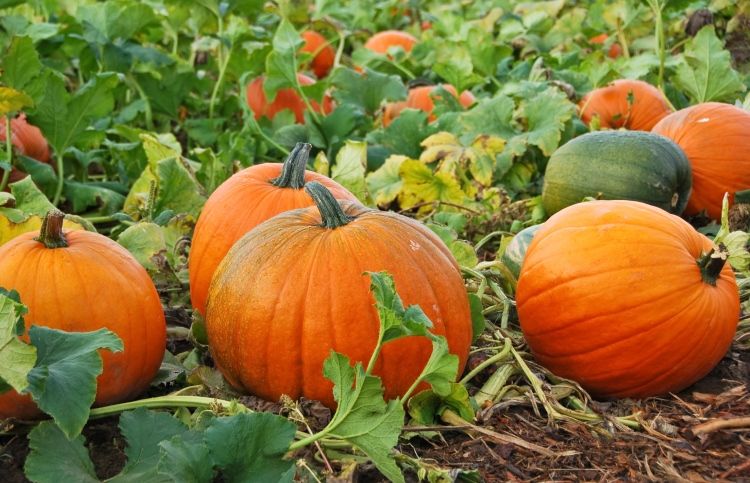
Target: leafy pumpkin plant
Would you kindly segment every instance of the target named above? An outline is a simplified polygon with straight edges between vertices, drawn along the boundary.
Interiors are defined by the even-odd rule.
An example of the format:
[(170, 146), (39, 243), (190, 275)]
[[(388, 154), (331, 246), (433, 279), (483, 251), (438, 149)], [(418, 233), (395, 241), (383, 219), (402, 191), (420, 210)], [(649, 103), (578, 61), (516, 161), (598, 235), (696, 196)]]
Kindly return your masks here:
[[(156, 288), (143, 267), (120, 245), (101, 234), (80, 230), (63, 232), (63, 213), (53, 209), (47, 214), (40, 231), (22, 234), (0, 248), (0, 286), (16, 290), (29, 310), (25, 318), (28, 324), (73, 332), (86, 332), (107, 328), (119, 336), (125, 348), (121, 353), (102, 353), (104, 369), (99, 381), (95, 404), (110, 404), (135, 397), (147, 388), (160, 366), (166, 343), (166, 327), (164, 314)], [(24, 419), (39, 417), (41, 413), (30, 397), (10, 391), (0, 396), (0, 418), (14, 417)]]
[(647, 397), (680, 391), (707, 374), (721, 359), (731, 344), (739, 316), (739, 297), (734, 274), (727, 261), (726, 247), (715, 244), (680, 218), (665, 211), (639, 202), (615, 200), (580, 203), (564, 209), (547, 220), (536, 234), (530, 246), (519, 278), (517, 300), (519, 318), (524, 335), (536, 359), (557, 375), (575, 380), (598, 398)]
[[(209, 289), (206, 324), (210, 347), (217, 366), (232, 385), (269, 400), (277, 400), (282, 394), (319, 400), (331, 408), (343, 403), (331, 396), (331, 384), (320, 375), (329, 351), (334, 350), (357, 362), (371, 361), (366, 370), (382, 378), (387, 399), (414, 392), (421, 371), (432, 354), (429, 341), (421, 338), (407, 338), (387, 345), (378, 358), (378, 315), (363, 272), (384, 271), (391, 273), (406, 303), (420, 304), (435, 327), (435, 333), (445, 336), (451, 352), (457, 355), (459, 371), (465, 365), (472, 336), (472, 324), (468, 299), (457, 263), (444, 243), (423, 224), (398, 214), (373, 210), (351, 202), (338, 202), (324, 185), (312, 181), (305, 188), (317, 206), (283, 213), (259, 225), (238, 241), (220, 264)], [(387, 335), (391, 314), (386, 310), (386, 319), (381, 322)], [(422, 319), (426, 316), (407, 311), (407, 315)], [(283, 345), (284, 351), (268, 350)]]
[(211, 281), (218, 266), (237, 240), (261, 223), (283, 212), (312, 205), (314, 200), (304, 191), (305, 185), (312, 181), (318, 181), (328, 187), (336, 198), (357, 202), (356, 197), (339, 184), (324, 176), (306, 169), (311, 148), (310, 144), (298, 143), (283, 163), (267, 163), (255, 165), (238, 172), (220, 186), (210, 197), (204, 206), (195, 228), (189, 259), (189, 268), (191, 299), (194, 308), (200, 313), (205, 315), (207, 297)]

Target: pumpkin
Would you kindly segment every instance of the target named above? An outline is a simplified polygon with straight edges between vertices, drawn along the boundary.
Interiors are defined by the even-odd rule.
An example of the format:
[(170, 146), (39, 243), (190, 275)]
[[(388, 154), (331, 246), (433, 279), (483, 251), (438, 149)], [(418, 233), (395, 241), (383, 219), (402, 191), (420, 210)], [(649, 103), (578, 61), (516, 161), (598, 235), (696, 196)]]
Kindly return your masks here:
[(328, 74), (334, 63), (335, 59), (335, 51), (328, 42), (324, 36), (317, 32), (309, 30), (300, 34), (305, 43), (300, 50), (313, 56), (310, 66), (317, 78), (323, 78)]
[(412, 50), (417, 41), (416, 37), (406, 32), (395, 30), (388, 30), (386, 31), (378, 32), (368, 39), (364, 45), (365, 48), (379, 54), (387, 54), (390, 47), (400, 47), (407, 53)]
[(191, 299), (193, 306), (200, 314), (205, 315), (206, 301), (211, 280), (217, 267), (235, 242), (257, 225), (283, 212), (312, 205), (313, 201), (303, 189), (308, 181), (319, 181), (329, 188), (336, 198), (356, 201), (356, 197), (337, 183), (322, 175), (306, 170), (311, 144), (298, 143), (284, 163), (264, 163), (247, 168), (235, 174), (222, 184), (208, 199), (198, 219), (194, 233), (188, 262)]
[(688, 203), (691, 187), (690, 164), (681, 149), (668, 138), (650, 133), (633, 131), (595, 131), (573, 139), (556, 150), (550, 158), (546, 169), (542, 194), (542, 202), (546, 213), (550, 215), (587, 197), (606, 199), (626, 199), (644, 202), (680, 215)]
[(542, 225), (534, 225), (525, 228), (517, 233), (506, 247), (501, 258), (502, 262), (517, 279), (519, 276), (527, 250), (535, 234)]
[[(611, 44), (606, 55), (610, 58), (615, 59), (622, 55), (622, 49), (619, 43), (615, 42)], [(609, 38), (608, 34), (603, 33), (589, 39), (589, 43), (596, 45), (604, 45)]]
[[(283, 88), (277, 91), (276, 96), (273, 101), (269, 103), (264, 92), (263, 87), (264, 77), (260, 76), (249, 83), (247, 87), (247, 99), (248, 105), (253, 112), (256, 120), (264, 116), (272, 120), (278, 112), (287, 109), (291, 110), (294, 114), (297, 123), (304, 123), (304, 113), (307, 108), (303, 100), (293, 88)], [(323, 100), (322, 107), (316, 100), (310, 100), (310, 103), (315, 112), (329, 114), (333, 109), (333, 104), (330, 96), (326, 94)], [(297, 74), (298, 81), (301, 86), (310, 85), (316, 83), (313, 79), (303, 74)]]
[(634, 130), (650, 131), (656, 123), (672, 112), (667, 100), (657, 88), (645, 82), (638, 80), (616, 80), (607, 86), (593, 90), (583, 97), (579, 104), (581, 120), (588, 126), (594, 118), (598, 118), (599, 126), (605, 128), (623, 128)]
[[(460, 270), (450, 251), (440, 239), (421, 223), (398, 214), (370, 209), (348, 201), (337, 201), (323, 185), (313, 182), (305, 187), (318, 206), (284, 213), (258, 226), (238, 241), (220, 265), (210, 287), (206, 319), (206, 327), (211, 351), (217, 366), (232, 385), (269, 400), (277, 400), (282, 394), (319, 400), (334, 408), (332, 385), (322, 374), (323, 363), (332, 350), (345, 354), (352, 360), (367, 363), (375, 347), (379, 331), (378, 316), (365, 272), (387, 271), (393, 276), (396, 288), (405, 304), (419, 304), (433, 323), (435, 333), (446, 336), (450, 351), (460, 357), (459, 371), (465, 366), (472, 337), (470, 309)], [(384, 344), (374, 372), (382, 378), (387, 399), (403, 395), (417, 378), (431, 355), (431, 341), (421, 337), (409, 337)]]
[(685, 211), (686, 215), (693, 215), (705, 210), (710, 217), (718, 220), (721, 216), (722, 203), (725, 192), (729, 193), (731, 205), (734, 199), (734, 192), (750, 189), (750, 112), (732, 105), (713, 102), (708, 102), (689, 107), (676, 112), (666, 117), (654, 127), (653, 132), (668, 137), (681, 147), (691, 164), (693, 189)]
[[(45, 163), (49, 163), (51, 159), (49, 147), (47, 142), (39, 128), (27, 122), (26, 115), (22, 113), (17, 117), (11, 120), (11, 141), (17, 152), (21, 154)], [(0, 115), (0, 142), (4, 146), (6, 139), (6, 118)], [(26, 174), (17, 169), (13, 169), (10, 176), (9, 181), (14, 182), (24, 178)]]
[[(103, 235), (81, 230), (63, 232), (62, 226), (64, 214), (54, 209), (46, 217), (40, 231), (20, 235), (0, 248), (0, 287), (17, 291), (29, 311), (25, 318), (26, 326), (39, 325), (72, 332), (94, 331), (103, 328), (111, 330), (123, 340), (124, 351), (116, 353), (102, 350), (103, 372), (97, 379), (96, 405), (107, 405), (134, 398), (147, 388), (160, 367), (166, 344), (166, 327), (164, 314), (157, 290), (143, 267), (121, 246)], [(0, 395), (0, 419), (11, 417), (26, 419), (39, 417), (41, 413), (29, 396), (19, 394), (12, 390)]]
[(682, 390), (707, 374), (720, 360), (731, 344), (739, 318), (739, 296), (732, 268), (724, 263), (726, 254), (681, 218), (646, 204), (630, 201), (594, 201), (571, 206), (553, 216), (539, 229), (529, 247), (519, 280), (516, 301), (521, 328), (535, 358), (557, 375), (575, 380), (597, 397), (648, 397)]
[[(428, 113), (430, 122), (434, 121), (436, 117), (432, 112), (434, 108), (433, 92), (438, 86), (418, 86), (410, 89), (406, 101), (395, 102), (386, 104), (383, 115), (383, 125), (388, 126), (399, 115), (401, 111), (407, 108), (422, 110), (424, 112)], [(470, 91), (464, 91), (458, 97), (455, 87), (449, 84), (443, 84), (442, 87), (456, 97), (461, 105), (466, 109), (476, 102), (476, 99)]]

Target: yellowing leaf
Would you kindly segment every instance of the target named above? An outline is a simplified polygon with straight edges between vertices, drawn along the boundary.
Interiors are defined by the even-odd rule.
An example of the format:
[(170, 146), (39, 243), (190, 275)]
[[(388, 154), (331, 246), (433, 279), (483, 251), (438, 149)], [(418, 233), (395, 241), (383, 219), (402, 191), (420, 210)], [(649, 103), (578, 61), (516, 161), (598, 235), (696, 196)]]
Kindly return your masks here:
[(366, 203), (367, 197), (367, 189), (365, 180), (365, 176), (367, 161), (367, 145), (365, 141), (346, 141), (344, 146), (337, 153), (335, 165), (331, 169), (331, 178), (336, 181), (346, 188), (360, 200)]
[(181, 149), (179, 144), (172, 134), (156, 136), (152, 134), (144, 133), (139, 136), (143, 144), (143, 148), (152, 169), (156, 169), (156, 165), (159, 161), (170, 158), (181, 156)]
[[(402, 193), (399, 198), (401, 208), (408, 209), (422, 203), (427, 203), (435, 201), (441, 201), (459, 204), (464, 202), (466, 197), (457, 180), (447, 173), (443, 172), (434, 173), (427, 165), (420, 161), (408, 159), (402, 163), (400, 172), (404, 182)], [(430, 210), (430, 206), (424, 206), (422, 211)]]
[(440, 132), (426, 138), (420, 143), (423, 148), (429, 148), (434, 146), (445, 145), (460, 145), (458, 139), (452, 134), (448, 132)]
[(29, 96), (24, 93), (8, 87), (0, 87), (0, 116), (19, 111), (25, 107), (34, 105), (33, 101)]
[[(22, 221), (14, 221), (15, 217), (8, 217), (9, 213), (0, 210), (0, 247), (14, 238), (20, 235), (28, 232), (37, 231), (41, 228), (42, 218), (35, 215), (30, 215)], [(62, 227), (71, 230), (84, 230), (83, 226), (70, 220), (65, 219)]]
[(392, 202), (400, 193), (404, 184), (400, 174), (401, 165), (408, 157), (400, 155), (392, 155), (387, 158), (382, 166), (375, 171), (370, 173), (366, 179), (368, 189), (376, 204), (382, 206)]

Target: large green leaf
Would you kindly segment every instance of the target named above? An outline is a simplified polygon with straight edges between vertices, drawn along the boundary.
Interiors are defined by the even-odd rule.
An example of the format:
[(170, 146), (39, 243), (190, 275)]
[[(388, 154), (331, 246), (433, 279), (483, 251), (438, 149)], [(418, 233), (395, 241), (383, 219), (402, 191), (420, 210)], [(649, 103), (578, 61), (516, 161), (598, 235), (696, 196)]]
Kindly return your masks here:
[(41, 72), (42, 66), (37, 52), (34, 47), (33, 42), (29, 37), (14, 37), (11, 41), (9, 48), (2, 58), (2, 81), (8, 86), (18, 90), (23, 90), (29, 82)]
[(682, 63), (678, 66), (676, 74), (673, 80), (675, 86), (684, 91), (694, 103), (713, 101), (733, 101), (745, 88), (739, 74), (732, 68), (730, 54), (724, 47), (716, 34), (713, 26), (706, 26), (701, 29), (696, 36), (686, 44)]
[(99, 483), (100, 481), (96, 476), (93, 464), (84, 445), (84, 438), (79, 435), (69, 439), (66, 435), (53, 421), (43, 421), (29, 433), (29, 445), (30, 451), (24, 466), (26, 476), (34, 483), (56, 483), (65, 482), (88, 483)]
[(374, 114), (384, 101), (393, 101), (405, 99), (407, 94), (406, 88), (398, 76), (384, 74), (368, 69), (363, 73), (359, 73), (347, 68), (339, 68), (334, 73), (331, 80), (332, 85), (336, 88), (333, 93), (334, 98), (340, 103), (357, 105), (369, 114)]
[(0, 292), (0, 393), (11, 388), (20, 392), (28, 386), (27, 375), (33, 368), (36, 360), (36, 348), (22, 342), (18, 337), (18, 327), (19, 319), (26, 311), (26, 307)]

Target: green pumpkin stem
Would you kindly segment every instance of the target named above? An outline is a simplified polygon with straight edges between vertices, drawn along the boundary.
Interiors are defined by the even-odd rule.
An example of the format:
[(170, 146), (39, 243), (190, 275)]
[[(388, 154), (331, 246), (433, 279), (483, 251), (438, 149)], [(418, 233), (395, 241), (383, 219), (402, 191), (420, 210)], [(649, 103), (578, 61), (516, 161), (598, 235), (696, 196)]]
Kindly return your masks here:
[(45, 247), (50, 249), (67, 247), (68, 243), (62, 230), (65, 214), (57, 209), (52, 209), (47, 214), (43, 220), (39, 236), (34, 239), (43, 244)]
[(280, 176), (270, 181), (274, 186), (282, 188), (302, 189), (305, 184), (304, 178), (307, 164), (311, 148), (311, 144), (307, 143), (297, 143), (283, 164), (282, 170)]
[(697, 261), (703, 281), (715, 287), (717, 281), (724, 266), (728, 259), (728, 249), (724, 244), (720, 243), (718, 245), (718, 251), (716, 248), (712, 248), (709, 252), (702, 255)]
[(322, 222), (322, 226), (329, 229), (334, 229), (338, 227), (343, 226), (350, 222), (355, 218), (346, 215), (338, 201), (333, 196), (329, 190), (319, 182), (314, 181), (309, 183), (305, 187), (305, 191), (310, 195), (321, 214)]

